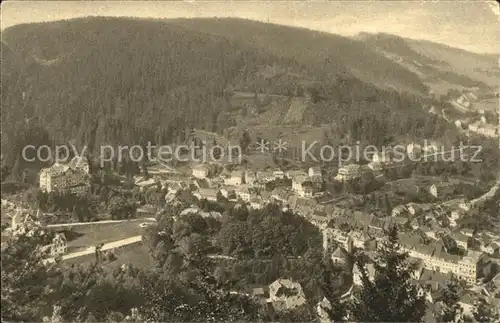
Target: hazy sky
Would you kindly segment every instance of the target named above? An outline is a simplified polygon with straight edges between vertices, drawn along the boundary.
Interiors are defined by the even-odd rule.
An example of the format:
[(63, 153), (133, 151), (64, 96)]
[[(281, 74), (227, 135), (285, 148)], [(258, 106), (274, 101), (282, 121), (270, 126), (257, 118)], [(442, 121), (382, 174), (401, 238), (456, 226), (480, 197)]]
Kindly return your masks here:
[(498, 13), (498, 4), (494, 1), (489, 4), (482, 0), (462, 1), (458, 0), (448, 1), (353, 1), (309, 2), (273, 1), (191, 1), (179, 2), (155, 1), (3, 1), (1, 7), (2, 29), (16, 24), (64, 19), (93, 15), (112, 16), (127, 16), (165, 18), (188, 17), (239, 17), (309, 28), (344, 35), (354, 35), (361, 31), (372, 32), (385, 32), (413, 38), (425, 39), (477, 52), (500, 52), (500, 17)]

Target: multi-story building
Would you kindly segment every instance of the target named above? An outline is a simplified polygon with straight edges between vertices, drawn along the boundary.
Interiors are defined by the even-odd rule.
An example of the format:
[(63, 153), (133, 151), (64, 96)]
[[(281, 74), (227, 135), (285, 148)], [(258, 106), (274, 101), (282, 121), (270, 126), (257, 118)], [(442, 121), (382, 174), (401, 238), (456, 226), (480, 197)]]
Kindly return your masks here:
[(242, 184), (244, 177), (244, 176), (243, 172), (239, 171), (233, 171), (230, 176), (230, 177), (225, 180), (225, 184), (229, 186), (238, 186)]
[(494, 241), (486, 245), (482, 245), (481, 248), (482, 251), (492, 255), (495, 254), (497, 254), (500, 250), (500, 239), (496, 241)]
[(260, 209), (265, 205), (265, 201), (259, 196), (252, 196), (250, 199), (250, 206), (254, 209)]
[(208, 165), (202, 164), (200, 164), (193, 167), (192, 172), (193, 177), (201, 179), (203, 179), (209, 176), (210, 174), (210, 168)]
[(336, 180), (341, 181), (348, 181), (353, 179), (358, 178), (361, 176), (361, 166), (356, 164), (351, 164), (340, 168), (336, 177)]
[(288, 279), (279, 279), (269, 285), (269, 297), (268, 302), (272, 304), (279, 304), (279, 308), (286, 310), (294, 309), (303, 305), (306, 303), (305, 295), (300, 284), (292, 281)]
[(236, 196), (244, 201), (249, 202), (251, 198), (251, 194), (249, 189), (250, 188), (245, 185), (241, 186), (240, 186), (235, 189)]
[(65, 254), (67, 250), (67, 245), (66, 238), (64, 234), (60, 233), (61, 234), (56, 234), (56, 235), (53, 239), (51, 244), (50, 245), (50, 253), (52, 257), (54, 257), (60, 255)]
[(377, 174), (380, 173), (384, 170), (383, 164), (379, 162), (370, 162), (367, 166), (370, 170)]
[(353, 249), (353, 239), (347, 234), (338, 230), (331, 228), (327, 228), (322, 230), (323, 238), (323, 247), (324, 251), (328, 253), (331, 251), (333, 243), (335, 242), (345, 249), (349, 254)]
[(468, 241), (470, 237), (469, 237), (465, 235), (460, 232), (452, 232), (450, 235), (452, 239), (454, 239), (458, 246), (459, 247), (465, 250), (468, 250)]
[(468, 100), (468, 101), (473, 102), (478, 100), (478, 97), (472, 92), (469, 91), (465, 93), (464, 94)]
[(469, 228), (463, 228), (459, 231), (463, 234), (469, 237), (473, 237), (474, 235), (474, 231), (476, 230)]
[(200, 188), (198, 191), (193, 193), (194, 196), (201, 200), (205, 199), (209, 201), (216, 201), (217, 199), (218, 190), (213, 188)]
[(469, 130), (485, 136), (488, 137), (498, 137), (499, 135), (498, 125), (485, 124), (485, 123), (478, 122), (469, 125)]
[(66, 164), (62, 164), (56, 163), (50, 167), (41, 170), (39, 176), (39, 186), (41, 190), (48, 193), (58, 191), (58, 192), (65, 191), (77, 194), (81, 194), (87, 192), (89, 187), (89, 168), (88, 163), (84, 162), (82, 158), (76, 157)]
[(309, 198), (314, 196), (322, 191), (322, 182), (321, 178), (317, 177), (310, 177), (306, 175), (300, 175), (293, 178), (292, 183), (292, 190), (298, 195), (302, 197), (309, 197)]
[(295, 176), (292, 180), (292, 190), (296, 192), (299, 195), (304, 195), (302, 194), (301, 194), (303, 190), (303, 184), (309, 181), (309, 177), (305, 175), (297, 175), (299, 176)]
[(83, 171), (87, 174), (90, 174), (90, 167), (88, 162), (86, 158), (81, 156), (74, 156), (68, 164), (71, 168), (75, 169), (79, 169)]
[(272, 182), (275, 180), (275, 176), (273, 172), (269, 171), (258, 171), (256, 174), (256, 180), (261, 183), (267, 183)]
[(272, 191), (271, 196), (274, 200), (278, 201), (278, 202), (286, 204), (288, 201), (288, 200), (293, 193), (287, 189), (281, 187), (277, 187)]
[(256, 176), (255, 172), (251, 171), (245, 171), (244, 178), (246, 184), (252, 185), (256, 180)]
[(320, 177), (322, 176), (322, 172), (320, 167), (314, 166), (316, 167), (311, 167), (308, 169), (308, 173), (309, 177), (313, 177), (317, 176)]
[(275, 180), (282, 179), (286, 178), (285, 177), (285, 173), (281, 170), (276, 170), (273, 172), (273, 176)]
[(308, 173), (305, 172), (301, 170), (294, 170), (292, 171), (288, 171), (285, 173), (285, 177), (289, 179), (292, 179), (299, 176), (308, 176)]
[(234, 186), (225, 186), (220, 189), (220, 193), (226, 198), (230, 199), (236, 197), (236, 190)]
[(419, 245), (411, 246), (403, 245), (403, 250), (409, 253), (411, 257), (417, 258), (423, 260), (423, 267), (430, 270), (453, 274), (471, 284), (475, 283), (479, 273), (482, 257), (482, 253), (474, 252), (469, 250), (467, 256), (461, 257), (457, 255), (451, 255), (443, 252), (442, 248), (438, 248), (433, 246)]

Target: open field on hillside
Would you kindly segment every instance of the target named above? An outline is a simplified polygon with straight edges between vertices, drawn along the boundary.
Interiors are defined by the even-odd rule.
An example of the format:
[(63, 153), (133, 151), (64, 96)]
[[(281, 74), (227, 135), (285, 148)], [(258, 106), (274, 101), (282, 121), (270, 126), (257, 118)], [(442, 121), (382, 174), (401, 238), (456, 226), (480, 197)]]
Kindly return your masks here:
[(76, 227), (69, 230), (58, 231), (64, 233), (67, 239), (68, 247), (68, 252), (73, 252), (83, 250), (89, 247), (104, 243), (112, 242), (141, 234), (141, 229), (138, 225), (142, 222), (134, 221), (132, 222), (128, 222), (109, 224), (95, 225), (91, 227), (79, 228)]
[[(121, 267), (123, 264), (130, 265), (137, 268), (150, 268), (153, 264), (153, 260), (149, 254), (148, 247), (142, 243), (138, 243), (130, 246), (114, 249), (111, 252), (116, 256), (116, 260), (110, 261), (106, 259), (103, 260), (104, 266), (113, 269)], [(94, 252), (87, 255), (66, 260), (60, 264), (65, 268), (75, 265), (82, 265), (87, 266), (93, 264), (96, 260)]]

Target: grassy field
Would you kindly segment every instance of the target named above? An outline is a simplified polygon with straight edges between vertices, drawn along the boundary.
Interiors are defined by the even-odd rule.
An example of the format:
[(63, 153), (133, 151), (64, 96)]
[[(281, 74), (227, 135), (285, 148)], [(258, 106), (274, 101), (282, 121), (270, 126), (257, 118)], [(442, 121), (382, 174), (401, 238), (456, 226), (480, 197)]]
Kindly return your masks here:
[(69, 230), (59, 231), (64, 233), (68, 241), (68, 252), (73, 252), (85, 249), (92, 246), (103, 243), (107, 243), (142, 234), (142, 230), (138, 225), (142, 222), (136, 221), (131, 222), (127, 222), (111, 224), (94, 225), (90, 227), (79, 228), (77, 227)]
[[(113, 269), (121, 267), (124, 264), (129, 264), (137, 268), (145, 269), (149, 268), (154, 265), (153, 260), (149, 254), (148, 247), (141, 243), (130, 246), (116, 249), (113, 251), (117, 259), (113, 261), (109, 261), (105, 260), (104, 265), (109, 268)], [(62, 263), (62, 268), (67, 268), (73, 265), (82, 265), (86, 266), (90, 265), (95, 262), (96, 258), (94, 253), (80, 257), (66, 260)]]

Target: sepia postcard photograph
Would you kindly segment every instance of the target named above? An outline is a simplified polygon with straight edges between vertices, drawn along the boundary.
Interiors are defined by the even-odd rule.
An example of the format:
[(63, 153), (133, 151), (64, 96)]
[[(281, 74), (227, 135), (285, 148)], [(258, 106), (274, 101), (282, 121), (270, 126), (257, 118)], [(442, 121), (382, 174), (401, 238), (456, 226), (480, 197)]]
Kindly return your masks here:
[(5, 1), (1, 2), (1, 161), (1, 322), (89, 323), (196, 322), (385, 322), (466, 323), (500, 322), (500, 2), (492, 0), (442, 1), (411, 0), (289, 1), (212, 0), (208, 1)]

